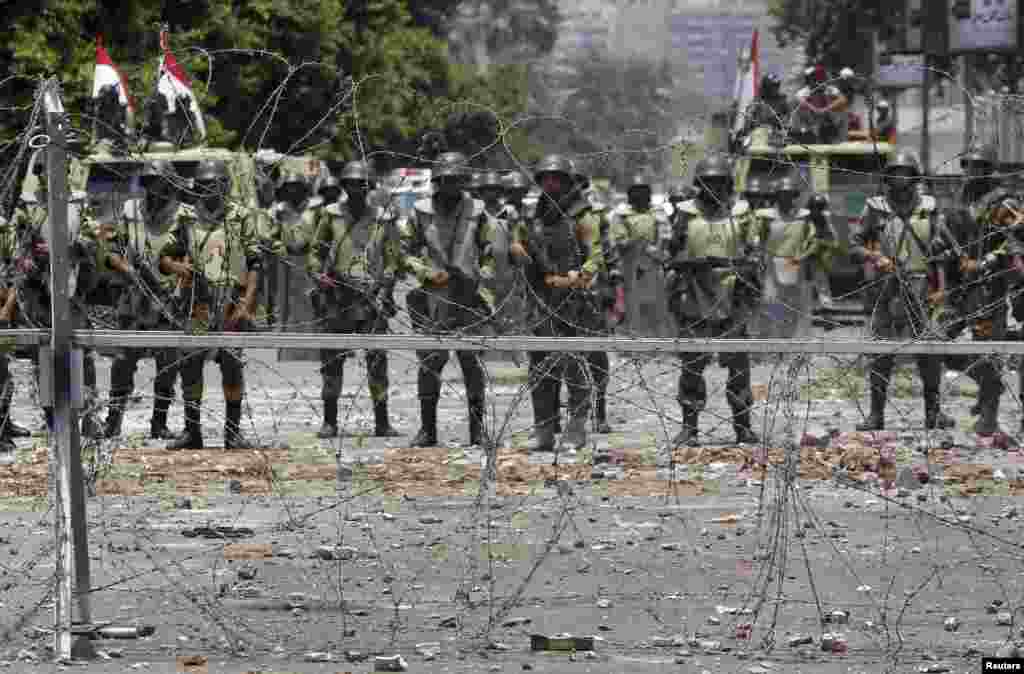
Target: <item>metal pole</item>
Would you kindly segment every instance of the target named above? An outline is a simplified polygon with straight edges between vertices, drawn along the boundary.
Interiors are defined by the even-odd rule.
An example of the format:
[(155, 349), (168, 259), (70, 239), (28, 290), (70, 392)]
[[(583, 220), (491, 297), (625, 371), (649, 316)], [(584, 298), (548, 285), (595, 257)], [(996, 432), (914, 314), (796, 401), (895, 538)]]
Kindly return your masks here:
[(929, 66), (930, 62), (927, 53), (922, 56), (924, 68), (921, 95), (922, 118), (921, 157), (922, 171), (926, 176), (930, 174), (930, 131), (929, 126), (930, 100), (931, 74)]
[(963, 99), (964, 113), (964, 152), (967, 153), (973, 144), (974, 130), (974, 110), (973, 101), (970, 88), (970, 61), (968, 55), (963, 55), (960, 59), (960, 76), (961, 94)]
[(73, 330), (67, 270), (71, 269), (68, 227), (67, 136), (66, 121), (55, 82), (50, 87), (47, 120), (49, 140), (47, 162), (49, 186), (48, 208), (51, 284), (53, 383), (53, 448), (50, 454), (55, 458), (56, 516), (58, 587), (56, 643), (56, 655), (63, 659), (86, 654), (81, 651), (88, 648), (87, 640), (80, 638), (73, 644), (72, 623), (87, 623), (90, 619), (89, 592), (91, 584), (88, 553), (84, 490), (77, 417), (73, 404), (74, 367), (77, 363), (73, 353)]

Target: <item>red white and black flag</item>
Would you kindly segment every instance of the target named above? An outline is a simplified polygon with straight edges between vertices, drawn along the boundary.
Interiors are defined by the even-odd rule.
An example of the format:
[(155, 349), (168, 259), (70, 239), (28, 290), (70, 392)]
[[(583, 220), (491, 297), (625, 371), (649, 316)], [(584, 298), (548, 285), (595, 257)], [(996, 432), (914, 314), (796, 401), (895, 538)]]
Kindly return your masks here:
[(168, 40), (168, 31), (162, 30), (160, 37), (160, 44), (162, 53), (158, 76), (157, 91), (164, 96), (168, 103), (168, 113), (175, 113), (180, 102), (186, 104), (188, 112), (195, 125), (195, 140), (200, 141), (206, 137), (206, 129), (204, 119), (196, 97), (193, 91), (191, 81), (187, 74), (170, 51)]

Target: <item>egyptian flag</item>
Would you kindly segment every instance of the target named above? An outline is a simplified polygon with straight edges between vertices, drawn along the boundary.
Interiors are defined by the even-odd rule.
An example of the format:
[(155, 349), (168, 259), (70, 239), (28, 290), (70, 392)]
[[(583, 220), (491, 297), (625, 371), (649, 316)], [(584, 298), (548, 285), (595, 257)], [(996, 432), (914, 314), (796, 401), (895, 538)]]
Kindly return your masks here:
[(188, 104), (188, 109), (195, 124), (194, 135), (196, 141), (202, 141), (206, 136), (205, 122), (196, 97), (192, 89), (190, 78), (169, 50), (167, 30), (163, 30), (160, 36), (162, 55), (159, 70), (157, 86), (158, 92), (165, 96), (169, 106), (168, 113), (175, 113), (180, 97), (186, 97)]
[(749, 107), (757, 97), (760, 81), (759, 33), (756, 28), (753, 33), (749, 54), (740, 57), (738, 65), (738, 71), (734, 95), (736, 103), (736, 119), (734, 124), (733, 133), (738, 134), (746, 123), (746, 116)]
[(97, 98), (104, 87), (113, 85), (116, 89), (120, 104), (126, 108), (128, 124), (129, 128), (133, 125), (134, 115), (134, 104), (128, 93), (126, 80), (123, 75), (113, 63), (103, 44), (101, 35), (96, 36), (96, 60), (92, 98)]

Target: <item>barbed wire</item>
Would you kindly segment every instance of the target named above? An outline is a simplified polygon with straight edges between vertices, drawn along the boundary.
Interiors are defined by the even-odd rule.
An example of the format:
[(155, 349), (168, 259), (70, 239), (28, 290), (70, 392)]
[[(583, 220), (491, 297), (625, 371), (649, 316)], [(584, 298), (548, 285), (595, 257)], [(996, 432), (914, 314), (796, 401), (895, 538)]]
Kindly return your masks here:
[[(317, 371), (247, 353), (246, 428), (271, 442), (260, 450), (164, 452), (138, 437), (139, 409), (128, 406), (128, 431), (116, 439), (92, 439), (89, 477), (98, 513), (90, 518), (93, 549), (106, 552), (117, 538), (122, 568), (104, 569), (93, 581), (97, 617), (115, 614), (119, 599), (107, 597), (127, 585), (138, 598), (135, 618), (156, 623), (159, 641), (215, 628), (225, 642), (215, 642), (211, 632), (178, 643), (211, 654), (298, 657), (305, 651), (355, 650), (410, 653), (414, 645), (437, 633), (437, 623), (454, 624), (458, 640), (444, 657), (502, 648), (493, 639), (514, 614), (540, 604), (537, 629), (549, 632), (591, 629), (575, 611), (609, 611), (619, 602), (647, 615), (658, 635), (670, 631), (674, 648), (719, 652), (706, 643), (713, 634), (742, 652), (759, 650), (776, 657), (780, 629), (806, 631), (820, 643), (823, 631), (847, 624), (850, 656), (892, 667), (928, 656), (952, 659), (961, 655), (950, 642), (939, 647), (913, 641), (903, 625), (931, 621), (923, 596), (942, 610), (979, 622), (984, 610), (976, 596), (926, 593), (983, 564), (1004, 568), (986, 575), (1011, 613), (1021, 603), (1009, 575), (1020, 570), (1014, 537), (963, 519), (930, 481), (914, 491), (927, 499), (912, 504), (889, 487), (899, 479), (891, 453), (907, 450), (902, 471), (910, 464), (931, 474), (935, 450), (963, 439), (934, 431), (919, 432), (919, 416), (899, 408), (905, 399), (918, 399), (902, 370), (893, 370), (890, 418), (911, 429), (909, 440), (892, 433), (837, 433), (825, 444), (802, 441), (814, 433), (838, 430), (834, 417), (822, 418), (817, 408), (856, 406), (859, 416), (864, 380), (863, 357), (782, 357), (754, 365), (752, 408), (758, 444), (741, 446), (728, 440), (736, 411), (719, 405), (743, 375), (706, 374), (708, 403), (699, 431), (706, 441), (696, 448), (672, 441), (681, 422), (677, 379), (688, 368), (688, 358), (645, 358), (612, 353), (606, 378), (609, 420), (615, 432), (593, 434), (581, 450), (554, 452), (552, 462), (534, 463), (521, 451), (534, 420), (527, 405), (537, 381), (560, 365), (556, 353), (534, 363), (534, 375), (488, 367), (486, 446), (406, 449), (404, 439), (371, 439), (365, 404), (374, 399), (364, 361), (346, 358), (350, 373), (338, 417), (341, 435), (324, 443), (310, 442), (310, 419), (315, 422), (323, 404), (317, 402)], [(8, 609), (2, 638), (12, 657), (31, 640), (20, 633), (51, 599), (52, 577), (34, 572), (52, 548), (45, 546), (38, 553), (11, 548), (19, 565), (1, 565), (0, 602)], [(735, 491), (720, 511), (744, 510), (735, 527), (755, 519), (755, 530), (736, 550), (715, 549), (696, 512), (683, 510), (687, 493), (717, 498), (720, 485), (698, 473), (717, 463), (737, 463), (751, 485)], [(528, 334), (560, 319), (578, 335), (644, 336), (630, 326), (576, 324), (569, 302), (547, 307), (539, 287), (520, 269), (510, 278), (510, 290), (495, 303), (497, 314), (523, 306), (534, 306), (530, 315), (512, 316), (515, 328)], [(858, 554), (828, 534), (841, 530), (830, 507), (811, 498), (867, 498), (882, 506), (879, 565), (859, 564)], [(349, 82), (323, 113), (317, 128), (343, 113), (352, 113), (360, 159), (389, 153), (369, 146), (360, 132), (359, 88), (368, 78)], [(391, 352), (389, 370), (404, 372), (389, 400), (401, 406), (401, 427), (418, 422), (413, 394), (408, 389), (422, 363), (408, 354)], [(936, 558), (924, 565), (889, 556), (905, 533), (894, 533), (893, 510), (906, 514), (922, 542), (936, 545)], [(241, 481), (239, 503), (186, 516), (185, 497), (201, 500), (200, 480)], [(0, 480), (41, 494), (41, 454), (19, 442), (18, 463), (0, 469)], [(600, 618), (611, 638), (595, 648), (624, 656), (641, 652), (657, 640), (629, 632), (630, 619)], [(257, 110), (242, 143), (266, 117), (255, 152), (261, 149), (291, 79), (299, 70), (325, 64), (284, 62), (289, 72)], [(1, 202), (21, 190), (18, 169), (39, 137), (38, 98), (21, 134), (15, 161), (2, 176)], [(493, 114), (499, 133), (477, 158), (500, 146), (521, 172), (530, 173), (507, 141), (511, 133), (542, 116), (503, 120), (493, 109), (462, 100), (444, 106), (466, 105)], [(167, 541), (188, 519), (209, 519), (215, 542), (179, 557)], [(116, 502), (107, 496), (172, 482), (171, 515), (143, 502)], [(274, 538), (269, 555), (289, 562), (285, 571), (250, 549), (254, 559), (234, 561), (231, 541)], [(451, 411), (468, 402), (463, 385), (442, 381), (442, 413), (461, 429), (467, 415)], [(456, 332), (459, 338), (483, 340), (494, 325), (488, 313), (459, 304), (474, 317)], [(657, 511), (654, 527), (619, 520), (633, 489), (648, 499), (639, 508), (642, 518)], [(315, 507), (309, 497), (291, 495), (297, 481), (323, 481), (332, 487)], [(954, 318), (968, 323), (1012, 302), (1019, 289)], [(288, 332), (325, 330), (325, 320), (311, 314), (274, 327)], [(856, 640), (851, 622), (833, 623), (833, 610), (862, 611), (875, 617), (856, 626), (866, 638)], [(856, 601), (829, 585), (837, 569), (845, 580), (867, 588)], [(416, 328), (408, 308), (390, 319), (390, 330), (407, 332)], [(276, 602), (285, 608), (255, 618), (245, 601)], [(303, 263), (279, 257), (276, 263), (294, 278), (308, 279)], [(813, 318), (812, 307), (785, 299), (780, 304), (799, 319)], [(185, 176), (174, 177), (184, 202), (202, 197)], [(707, 621), (714, 602), (740, 602), (721, 611), (736, 620)], [(599, 381), (583, 354), (567, 354), (585, 371), (590, 389)], [(207, 88), (221, 53), (196, 48), (208, 62)], [(156, 658), (157, 642), (141, 641), (133, 656)], [(880, 173), (839, 168), (837, 172), (880, 183)], [(29, 397), (19, 389), (13, 415), (34, 409)], [(944, 547), (952, 530), (964, 534), (964, 551)], [(95, 394), (85, 415), (97, 415), (111, 402)], [(943, 401), (959, 390), (961, 373), (943, 385)], [(572, 158), (582, 163), (615, 157), (615, 153), (589, 153)], [(801, 162), (780, 158), (777, 171), (801, 170)], [(21, 608), (27, 587), (43, 594), (28, 608)], [(946, 335), (951, 322), (934, 319), (931, 333)], [(667, 595), (689, 603), (685, 609), (666, 609)], [(726, 562), (742, 562), (749, 571), (725, 574)], [(294, 548), (288, 557), (275, 543), (290, 535)], [(263, 50), (229, 50), (246, 56), (279, 57)], [(424, 613), (439, 610), (455, 612), (454, 623)], [(207, 420), (221, 425), (225, 418), (202, 404)], [(335, 629), (336, 638), (319, 638), (313, 625)], [(398, 286), (399, 301), (417, 285), (405, 279)], [(90, 114), (71, 115), (82, 129), (95, 121)], [(794, 589), (795, 568), (806, 574), (806, 588)], [(147, 391), (155, 380), (147, 371), (135, 391)], [(146, 153), (128, 152), (123, 163), (142, 163)], [(21, 362), (14, 365), (15, 380), (31, 378)], [(188, 324), (175, 312), (165, 316), (177, 329)], [(137, 278), (129, 287), (160, 298)], [(23, 528), (46, 528), (48, 513)], [(799, 173), (805, 193), (813, 192), (810, 177)], [(316, 128), (282, 154), (299, 150)], [(260, 255), (274, 255), (273, 246), (259, 242)], [(131, 464), (144, 474), (129, 479), (124, 472)], [(874, 547), (874, 530), (857, 531)], [(984, 247), (991, 232), (967, 243)], [(851, 477), (876, 472), (877, 483)], [(148, 577), (163, 585), (135, 585)], [(424, 503), (431, 496), (457, 500)]]

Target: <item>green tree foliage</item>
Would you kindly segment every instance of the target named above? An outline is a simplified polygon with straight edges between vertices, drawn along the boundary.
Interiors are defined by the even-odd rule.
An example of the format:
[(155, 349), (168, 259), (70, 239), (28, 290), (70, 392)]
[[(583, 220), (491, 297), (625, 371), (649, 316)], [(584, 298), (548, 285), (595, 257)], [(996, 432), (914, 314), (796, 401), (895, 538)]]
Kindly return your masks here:
[(385, 147), (414, 152), (424, 129), (443, 128), (452, 112), (465, 101), (494, 112), (497, 119), (512, 120), (525, 106), (525, 79), (510, 66), (479, 73), (452, 64), (445, 41), (439, 38), (458, 4), (453, 0), (290, 0), (286, 4), (272, 0), (140, 0), (130, 3), (76, 0), (5, 3), (5, 22), (0, 28), (0, 69), (14, 76), (3, 82), (0, 130), (7, 138), (20, 130), (38, 78), (57, 74), (64, 87), (66, 105), (82, 129), (88, 131), (96, 33), (102, 34), (109, 53), (129, 81), (139, 118), (154, 90), (159, 57), (159, 26), (165, 22), (171, 27), (171, 50), (190, 74), (205, 115), (211, 145), (254, 149), (265, 147), (291, 153), (311, 153), (327, 157), (370, 156), (388, 163), (411, 164), (407, 157), (394, 160), (381, 152)]

